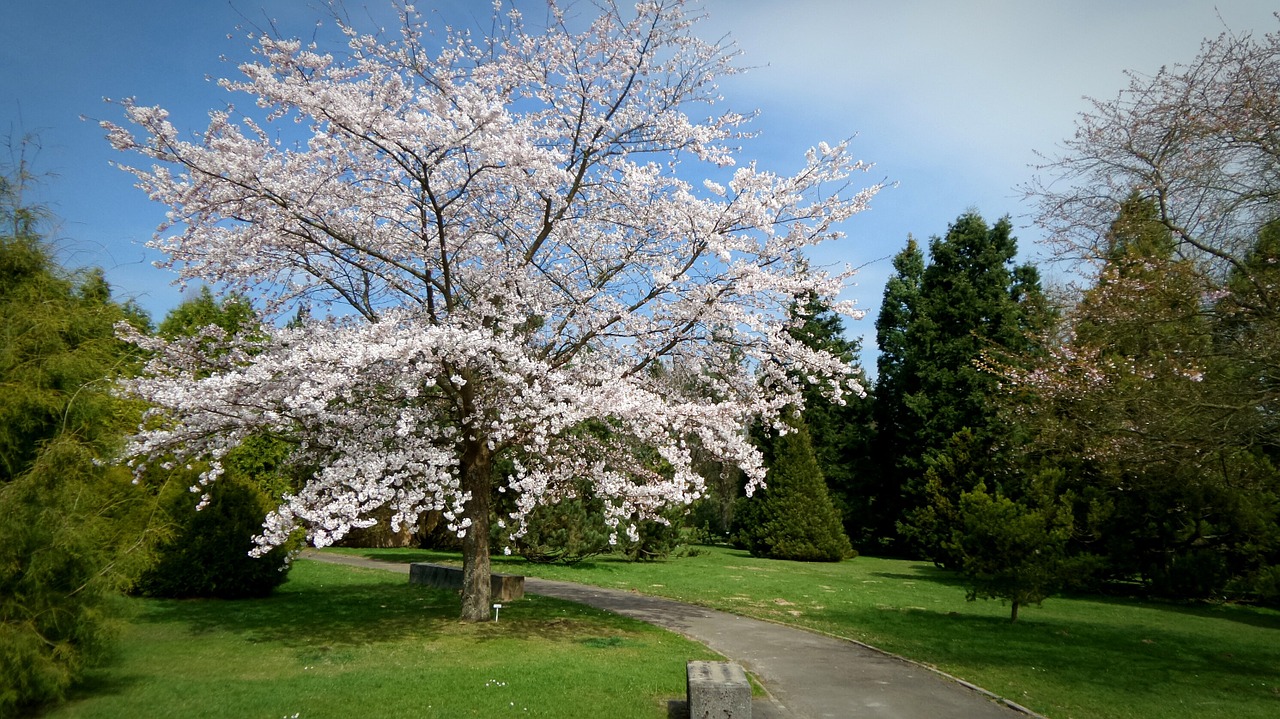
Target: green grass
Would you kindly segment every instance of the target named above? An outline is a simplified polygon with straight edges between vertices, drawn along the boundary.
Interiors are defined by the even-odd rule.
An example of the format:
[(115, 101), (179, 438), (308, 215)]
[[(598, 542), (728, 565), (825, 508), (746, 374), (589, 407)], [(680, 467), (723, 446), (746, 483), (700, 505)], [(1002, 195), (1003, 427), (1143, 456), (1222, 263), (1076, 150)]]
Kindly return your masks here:
[[(735, 549), (699, 547), (700, 555), (662, 562), (633, 564), (606, 556), (571, 567), (526, 564), (518, 559), (495, 557), (495, 570), (639, 591), (851, 638), (924, 663), (968, 680), (1055, 719), (1269, 719), (1280, 716), (1280, 611), (1235, 605), (1180, 604), (1097, 597), (1053, 597), (1040, 608), (1024, 607), (1016, 624), (1009, 624), (1009, 607), (995, 601), (965, 602), (963, 585), (953, 575), (923, 563), (863, 557), (837, 564), (813, 564), (757, 559)], [(395, 561), (457, 561), (457, 554), (407, 550), (335, 550)]]
[(274, 597), (262, 600), (124, 600), (129, 616), (114, 659), (90, 675), (88, 683), (66, 704), (44, 715), (52, 719), (79, 717), (138, 719), (145, 717), (301, 719), (373, 717), (628, 717), (658, 719), (667, 716), (669, 701), (684, 699), (684, 661), (719, 658), (702, 646), (644, 624), (572, 603), (537, 597), (505, 604), (498, 623), (462, 624), (456, 594), (410, 585), (394, 573), (300, 561)]

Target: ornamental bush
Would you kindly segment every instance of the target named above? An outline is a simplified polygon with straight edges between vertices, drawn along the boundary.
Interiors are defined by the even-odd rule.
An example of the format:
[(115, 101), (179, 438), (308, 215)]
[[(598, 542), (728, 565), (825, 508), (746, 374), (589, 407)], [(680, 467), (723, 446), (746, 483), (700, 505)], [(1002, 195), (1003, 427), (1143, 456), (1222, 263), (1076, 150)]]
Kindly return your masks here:
[(742, 502), (735, 517), (734, 545), (748, 550), (754, 556), (803, 561), (838, 561), (855, 555), (842, 524), (841, 518), (828, 494), (826, 484), (815, 457), (807, 428), (798, 420), (787, 434), (768, 438), (763, 447), (768, 469), (767, 488)]
[(235, 599), (267, 596), (288, 577), (288, 546), (276, 547), (261, 558), (248, 555), (255, 545), (252, 538), (261, 532), (265, 516), (272, 507), (269, 497), (251, 480), (229, 473), (207, 487), (209, 502), (197, 510), (197, 498), (186, 490), (187, 482), (169, 481), (162, 492), (162, 500), (171, 523), (171, 534), (156, 547), (156, 563), (144, 573), (135, 586), (135, 591), (145, 596), (171, 598), (210, 598)]
[(507, 528), (495, 528), (495, 543), (500, 547), (509, 547), (515, 553), (534, 563), (550, 563), (573, 564), (610, 550), (609, 531), (604, 519), (603, 501), (591, 495), (588, 485), (582, 483), (580, 496), (562, 499), (556, 503), (539, 506), (525, 518), (525, 534), (513, 540), (507, 540)]

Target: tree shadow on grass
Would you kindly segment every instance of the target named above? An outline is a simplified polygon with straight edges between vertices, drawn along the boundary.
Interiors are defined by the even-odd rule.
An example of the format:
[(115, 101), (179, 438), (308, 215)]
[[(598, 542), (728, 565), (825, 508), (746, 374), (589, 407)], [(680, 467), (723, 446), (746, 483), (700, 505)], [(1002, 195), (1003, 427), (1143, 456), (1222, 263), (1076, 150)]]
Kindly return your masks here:
[(1189, 600), (1167, 600), (1156, 598), (1145, 598), (1088, 593), (1073, 593), (1063, 595), (1075, 599), (1116, 606), (1127, 606), (1172, 613), (1211, 620), (1221, 620), (1280, 632), (1280, 610), (1252, 606), (1244, 604)]
[(184, 623), (193, 633), (228, 632), (245, 635), (249, 641), (273, 643), (292, 648), (355, 646), (398, 641), (411, 637), (429, 641), (448, 635), (464, 635), (472, 641), (541, 639), (547, 641), (572, 641), (586, 637), (609, 636), (637, 631), (639, 623), (578, 604), (535, 595), (503, 605), (497, 622), (463, 624), (459, 619), (460, 601), (457, 592), (410, 585), (400, 578), (389, 578), (383, 583), (286, 585), (271, 598), (248, 600), (156, 600), (141, 621)]
[(364, 644), (392, 640), (410, 633), (430, 633), (435, 624), (458, 618), (458, 600), (451, 592), (428, 590), (411, 592), (399, 582), (373, 584), (285, 587), (269, 598), (244, 600), (157, 600), (147, 612), (146, 621), (179, 622), (188, 625), (195, 634), (226, 631), (248, 635), (251, 640), (295, 646), (317, 642), (339, 644)]
[(417, 550), (395, 549), (382, 550), (376, 549), (362, 549), (353, 553), (368, 559), (396, 564), (423, 563), (461, 564), (461, 555), (455, 552), (447, 552), (435, 550)]
[(914, 644), (909, 653), (932, 664), (992, 668), (1037, 667), (1046, 672), (1046, 680), (1078, 692), (1097, 686), (1138, 695), (1158, 693), (1165, 687), (1188, 684), (1216, 688), (1240, 686), (1254, 680), (1271, 683), (1276, 679), (1275, 667), (1280, 665), (1280, 641), (1265, 649), (1232, 647), (1206, 640), (1204, 635), (1163, 628), (1042, 619), (1029, 612), (1013, 624), (1008, 618), (926, 610), (898, 611), (855, 609), (830, 612), (844, 626), (882, 626), (889, 636), (929, 638)]
[[(1062, 596), (1080, 600), (1112, 605), (1136, 607), (1212, 619), (1220, 619), (1265, 629), (1280, 630), (1280, 611), (1239, 604), (1186, 600), (1167, 600), (1091, 592), (1074, 592), (1065, 592)], [(910, 565), (911, 572), (869, 572), (869, 576), (904, 582), (926, 582), (951, 587), (966, 588), (966, 580), (960, 573), (924, 564)]]
[[(103, 697), (127, 695), (148, 681), (149, 677), (138, 674), (125, 674), (112, 665), (109, 660), (89, 668), (80, 680), (73, 684), (67, 693), (65, 704), (73, 704), (79, 701)], [(45, 712), (36, 712), (33, 717), (45, 716)], [(53, 709), (56, 705), (51, 705), (46, 709)]]
[(962, 587), (966, 584), (964, 578), (958, 573), (928, 565), (912, 565), (910, 568), (916, 573), (890, 572), (869, 572), (868, 576), (877, 577), (900, 582), (924, 582), (942, 585), (950, 587)]

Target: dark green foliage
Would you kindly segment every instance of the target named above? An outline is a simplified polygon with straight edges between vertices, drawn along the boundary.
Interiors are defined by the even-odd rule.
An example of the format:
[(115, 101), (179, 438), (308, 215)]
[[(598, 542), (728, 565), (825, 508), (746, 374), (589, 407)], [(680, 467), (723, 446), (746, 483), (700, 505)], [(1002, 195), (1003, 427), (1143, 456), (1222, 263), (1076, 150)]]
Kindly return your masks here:
[[(927, 267), (913, 240), (895, 260), (896, 275), (887, 286), (876, 333), (882, 350), (875, 396), (876, 439), (879, 494), (884, 522), (912, 522), (913, 512), (931, 503), (927, 459), (945, 451), (949, 441), (958, 431), (967, 430), (984, 451), (971, 457), (976, 477), (1003, 471), (1010, 460), (1002, 455), (1010, 445), (1009, 426), (999, 417), (998, 379), (980, 366), (984, 352), (997, 348), (1007, 352), (1031, 352), (1034, 334), (1049, 326), (1053, 315), (1040, 288), (1038, 272), (1030, 265), (1014, 266), (1017, 244), (1007, 217), (990, 226), (974, 211), (960, 216), (943, 237), (931, 239)], [(937, 517), (943, 525), (926, 529), (928, 552), (939, 552), (939, 540), (950, 535), (949, 518)], [(962, 487), (947, 490), (953, 498)]]
[(1017, 501), (979, 482), (972, 490), (961, 492), (955, 508), (957, 519), (946, 547), (958, 560), (969, 587), (968, 600), (998, 598), (1011, 603), (1011, 621), (1017, 621), (1019, 606), (1030, 603), (1038, 604), (1065, 584), (1073, 569), (1067, 555), (1067, 546), (1072, 534), (1073, 522), (1068, 500), (1055, 496), (1055, 481), (1060, 479), (1062, 473), (1050, 471), (1036, 477)]
[(243, 333), (256, 327), (258, 319), (250, 303), (240, 295), (232, 295), (222, 300), (217, 299), (207, 286), (202, 286), (197, 296), (182, 303), (168, 313), (157, 329), (158, 335), (170, 339), (181, 336), (192, 336), (206, 326), (215, 326), (229, 335)]
[[(806, 383), (802, 392), (805, 405), (803, 418), (810, 435), (817, 464), (826, 482), (829, 495), (839, 511), (846, 534), (863, 547), (878, 546), (877, 534), (874, 472), (869, 458), (872, 432), (871, 395), (859, 395), (846, 390), (841, 403), (831, 399), (822, 387)], [(789, 332), (808, 347), (829, 352), (856, 369), (855, 375), (865, 389), (869, 383), (857, 363), (861, 349), (858, 341), (845, 338), (843, 320), (823, 302), (811, 296), (806, 302), (796, 304), (792, 309), (794, 325)]]
[(602, 503), (593, 497), (580, 496), (538, 506), (526, 519), (526, 533), (510, 541), (502, 528), (495, 537), (495, 548), (504, 551), (508, 549), (534, 563), (574, 564), (598, 554), (619, 554), (632, 561), (649, 561), (667, 558), (681, 542), (684, 507), (674, 507), (663, 514), (665, 521), (643, 520), (636, 522), (636, 538), (630, 538), (625, 527), (618, 527), (614, 543), (610, 543), (610, 531), (604, 520)]
[(952, 542), (953, 534), (961, 522), (960, 503), (962, 494), (975, 490), (983, 481), (990, 464), (986, 459), (989, 447), (982, 445), (971, 429), (963, 428), (952, 436), (944, 447), (927, 457), (923, 486), (923, 503), (910, 511), (900, 528), (901, 535), (909, 541), (919, 555), (944, 568), (959, 569), (963, 564)]
[[(186, 490), (196, 481), (192, 471), (175, 469), (158, 479), (163, 513), (169, 524), (169, 535), (156, 547), (157, 561), (139, 580), (135, 591), (146, 596), (178, 598), (205, 597), (231, 599), (266, 596), (288, 576), (287, 548), (280, 547), (259, 558), (250, 557), (254, 536), (260, 533), (264, 519), (284, 493), (297, 488), (299, 470), (288, 464), (291, 447), (283, 438), (257, 434), (248, 438), (224, 459), (225, 475), (204, 488), (208, 501)], [(236, 295), (220, 301), (205, 286), (197, 297), (187, 300), (169, 313), (159, 326), (159, 333), (169, 339), (200, 336), (209, 326), (228, 337), (253, 332), (258, 318), (248, 303)], [(200, 342), (198, 348), (213, 360), (223, 351), (220, 338), (209, 338)], [(153, 474), (165, 473), (154, 467)]]
[(1231, 594), (1237, 597), (1249, 597), (1264, 605), (1275, 607), (1280, 605), (1280, 565), (1273, 565), (1264, 567), (1247, 576), (1234, 579), (1228, 586)]
[(747, 549), (755, 556), (803, 561), (839, 561), (853, 555), (852, 547), (844, 532), (840, 517), (828, 495), (826, 485), (813, 452), (808, 430), (802, 423), (796, 421), (787, 434), (770, 436), (762, 442), (768, 469), (767, 487), (743, 502), (735, 517), (734, 543)]
[(925, 267), (924, 255), (915, 239), (909, 237), (906, 247), (893, 258), (894, 273), (887, 281), (879, 314), (876, 320), (877, 342), (880, 352), (877, 362), (878, 374), (872, 397), (872, 416), (875, 428), (870, 454), (874, 486), (871, 495), (871, 534), (881, 553), (902, 554), (905, 548), (898, 540), (897, 524), (904, 516), (907, 509), (904, 493), (905, 477), (920, 468), (921, 455), (916, 451), (903, 449), (913, 447), (915, 421), (905, 399), (918, 392), (917, 354), (911, 351), (907, 337), (908, 330), (919, 311), (921, 286)]
[(632, 561), (649, 561), (665, 559), (673, 553), (682, 540), (681, 526), (684, 513), (684, 507), (673, 507), (663, 514), (664, 521), (649, 519), (636, 522), (636, 538), (632, 540), (624, 536), (619, 536), (619, 547), (622, 554)]
[[(1017, 244), (1007, 217), (990, 227), (974, 212), (959, 217), (944, 236), (930, 242), (930, 261), (922, 276), (919, 305), (906, 332), (907, 351), (916, 355), (912, 365), (919, 388), (903, 399), (910, 413), (909, 428), (914, 434), (914, 446), (925, 455), (942, 447), (957, 431), (968, 426), (980, 440), (1003, 434), (1004, 428), (997, 420), (997, 406), (992, 400), (998, 380), (976, 364), (984, 350), (993, 346), (1014, 352), (1031, 346), (1030, 332), (1045, 325), (1046, 319), (1035, 314), (1045, 309), (1036, 270), (1031, 266), (1013, 267)], [(909, 484), (920, 479), (920, 475), (906, 477)]]
[(728, 539), (734, 520), (734, 513), (743, 490), (743, 473), (737, 466), (716, 460), (707, 453), (695, 438), (691, 438), (688, 445), (695, 460), (695, 469), (704, 479), (706, 490), (704, 496), (691, 504), (681, 523), (697, 533), (701, 543), (720, 543)]
[(135, 588), (139, 594), (152, 597), (237, 599), (267, 596), (287, 578), (288, 548), (279, 546), (260, 558), (248, 555), (254, 547), (253, 537), (260, 532), (264, 518), (273, 505), (255, 482), (229, 472), (207, 487), (208, 502), (197, 510), (197, 498), (182, 482), (170, 481), (162, 493), (164, 508), (172, 524), (171, 535), (156, 548), (158, 559), (140, 578)]
[(146, 507), (143, 496), (130, 485), (128, 473), (107, 465), (126, 427), (137, 419), (136, 409), (110, 394), (110, 381), (136, 364), (127, 347), (115, 339), (113, 325), (123, 319), (145, 327), (146, 318), (113, 302), (100, 271), (70, 275), (57, 266), (34, 228), (39, 214), (17, 205), (17, 178), (0, 178), (0, 518), (0, 713), (3, 717), (60, 699), (104, 648), (109, 632), (108, 596), (127, 583), (141, 559)]
[[(1280, 560), (1280, 476), (1275, 467), (1274, 415), (1265, 389), (1274, 367), (1267, 358), (1275, 333), (1253, 334), (1265, 326), (1248, 306), (1264, 306), (1258, 290), (1267, 284), (1266, 260), (1248, 273), (1228, 276), (1225, 289), (1196, 263), (1175, 255), (1174, 235), (1162, 222), (1155, 202), (1135, 193), (1126, 198), (1110, 227), (1102, 253), (1105, 263), (1093, 284), (1066, 317), (1068, 326), (1056, 334), (1064, 346), (1039, 372), (1032, 396), (1017, 417), (1028, 435), (1026, 453), (1067, 471), (1061, 486), (1073, 496), (1079, 532), (1072, 551), (1097, 555), (1101, 579), (1139, 583), (1152, 593), (1174, 597), (1216, 597), (1247, 590), (1252, 579)], [(1259, 255), (1267, 255), (1271, 240), (1264, 236), (1258, 240)], [(1217, 294), (1222, 297), (1215, 308), (1204, 299)]]
[(587, 494), (585, 483), (580, 489), (584, 494), (539, 506), (525, 519), (525, 534), (508, 543), (506, 536), (508, 529), (495, 526), (496, 544), (500, 547), (509, 546), (513, 552), (532, 562), (573, 564), (587, 558), (610, 550), (609, 531), (605, 523), (603, 501)]

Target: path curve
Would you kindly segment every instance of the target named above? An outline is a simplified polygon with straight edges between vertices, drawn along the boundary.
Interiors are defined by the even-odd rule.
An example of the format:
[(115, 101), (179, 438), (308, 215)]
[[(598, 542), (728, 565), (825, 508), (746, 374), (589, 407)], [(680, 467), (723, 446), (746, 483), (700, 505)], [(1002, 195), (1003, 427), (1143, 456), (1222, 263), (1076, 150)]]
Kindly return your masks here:
[[(525, 583), (526, 592), (572, 601), (631, 617), (684, 635), (737, 662), (755, 676), (771, 696), (752, 705), (755, 719), (825, 719), (829, 718), (908, 719), (1022, 719), (1043, 717), (972, 685), (926, 667), (852, 641), (637, 593), (527, 577)], [(408, 575), (410, 565), (307, 550), (302, 558), (339, 564), (395, 571)]]

